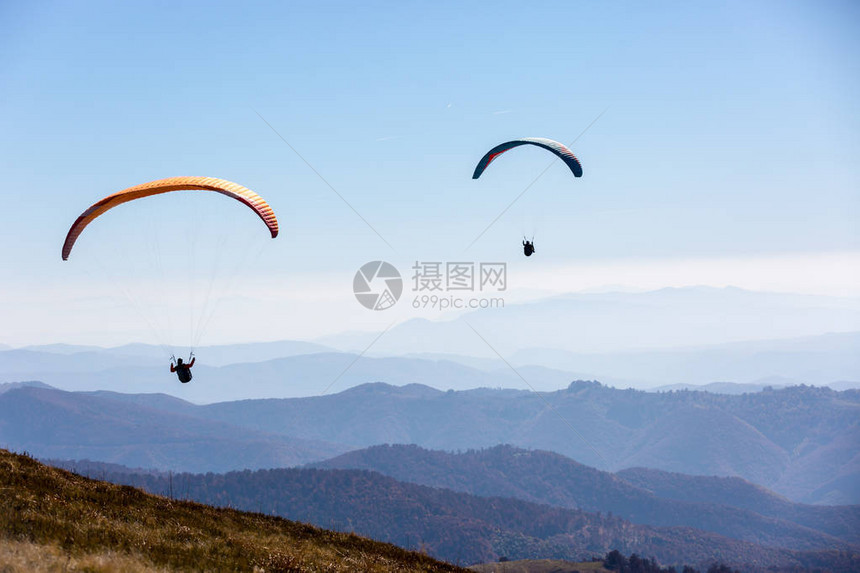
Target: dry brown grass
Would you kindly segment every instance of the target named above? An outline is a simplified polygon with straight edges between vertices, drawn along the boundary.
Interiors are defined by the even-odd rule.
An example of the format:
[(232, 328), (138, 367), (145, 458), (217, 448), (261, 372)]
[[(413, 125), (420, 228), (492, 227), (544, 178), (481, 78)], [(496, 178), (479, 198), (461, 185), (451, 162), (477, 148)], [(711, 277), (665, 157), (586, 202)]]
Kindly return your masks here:
[(157, 567), (140, 556), (123, 555), (110, 551), (86, 554), (72, 555), (55, 544), (39, 544), (27, 541), (16, 541), (8, 539), (0, 539), (0, 573), (55, 573), (78, 572), (105, 573), (160, 573), (168, 571), (165, 567)]
[(0, 450), (0, 534), (4, 541), (0, 556), (0, 573), (7, 571), (158, 571), (171, 570), (204, 571), (314, 572), (467, 571), (420, 554), (350, 534), (333, 532), (275, 517), (218, 508), (146, 494), (134, 488), (96, 481), (43, 465), (28, 457)]

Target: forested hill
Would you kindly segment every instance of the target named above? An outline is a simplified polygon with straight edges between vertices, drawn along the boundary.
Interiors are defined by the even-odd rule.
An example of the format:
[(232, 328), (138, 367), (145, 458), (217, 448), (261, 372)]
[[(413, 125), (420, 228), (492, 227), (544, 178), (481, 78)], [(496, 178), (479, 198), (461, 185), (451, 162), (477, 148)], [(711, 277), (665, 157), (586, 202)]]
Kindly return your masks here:
[(695, 476), (644, 468), (631, 468), (617, 472), (616, 475), (631, 484), (649, 491), (655, 495), (667, 499), (699, 503), (727, 504), (737, 508), (749, 510), (759, 514), (794, 522), (835, 535), (855, 543), (860, 543), (860, 505), (810, 505), (793, 502), (766, 489), (737, 477)]
[(860, 506), (815, 506), (793, 503), (761, 487), (737, 478), (712, 478), (665, 473), (654, 470), (628, 470), (614, 474), (588, 467), (553, 452), (527, 450), (506, 446), (455, 453), (428, 450), (415, 446), (375, 446), (347, 453), (327, 461), (316, 463), (313, 467), (374, 470), (403, 481), (485, 496), (511, 497), (561, 507), (613, 513), (636, 523), (655, 525), (689, 526), (752, 542), (798, 549), (820, 549), (839, 546), (838, 538), (847, 543), (860, 544)]

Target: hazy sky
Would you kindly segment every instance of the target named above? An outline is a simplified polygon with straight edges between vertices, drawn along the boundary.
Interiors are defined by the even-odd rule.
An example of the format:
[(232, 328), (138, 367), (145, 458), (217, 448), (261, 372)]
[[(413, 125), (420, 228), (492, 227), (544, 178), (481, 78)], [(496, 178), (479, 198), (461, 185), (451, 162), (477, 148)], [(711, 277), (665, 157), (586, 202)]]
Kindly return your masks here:
[[(226, 259), (254, 251), (231, 291), (242, 294), (265, 339), (377, 327), (389, 318), (363, 309), (350, 299), (352, 274), (366, 260), (389, 259), (405, 271), (414, 260), (508, 261), (522, 291), (568, 291), (611, 285), (642, 289), (683, 284), (733, 285), (768, 290), (860, 295), (860, 228), (860, 6), (855, 2), (780, 2), (536, 3), (418, 3), (0, 2), (0, 164), (4, 181), (0, 218), (0, 343), (125, 341), (147, 338), (149, 332), (102, 295), (113, 283), (104, 277), (153, 252), (142, 243), (149, 232), (171, 237), (156, 269), (135, 266), (133, 284), (148, 293), (170, 293), (176, 280), (199, 275), (221, 236), (236, 237)], [(282, 236), (272, 242), (255, 216), (219, 197), (157, 198), (139, 209), (124, 205), (87, 230), (69, 262), (60, 262), (60, 246), (71, 222), (89, 203), (129, 185), (176, 175), (208, 175), (238, 181), (269, 199), (281, 222)], [(520, 149), (496, 161), (478, 182), (470, 179), (475, 163), (489, 147), (515, 137), (540, 136), (571, 143), (602, 111), (607, 110), (572, 147), (584, 166), (584, 177), (576, 180), (557, 162), (468, 250), (467, 246), (549, 165), (551, 157), (538, 149)], [(211, 336), (219, 341), (254, 338), (254, 323), (216, 323)], [(535, 233), (539, 254), (525, 262), (518, 248), (522, 233)], [(259, 112), (352, 207), (348, 206), (266, 125)], [(191, 237), (190, 216), (210, 227)], [(189, 264), (184, 238), (202, 253)]]

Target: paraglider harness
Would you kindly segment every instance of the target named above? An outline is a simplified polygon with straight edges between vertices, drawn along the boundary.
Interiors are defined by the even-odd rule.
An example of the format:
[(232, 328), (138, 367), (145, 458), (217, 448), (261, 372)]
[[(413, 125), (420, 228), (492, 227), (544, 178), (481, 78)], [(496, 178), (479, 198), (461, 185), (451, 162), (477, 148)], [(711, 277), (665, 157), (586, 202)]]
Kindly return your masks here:
[(175, 372), (182, 383), (186, 383), (190, 382), (192, 378), (191, 367), (193, 366), (196, 359), (192, 350), (189, 357), (190, 362), (186, 364), (182, 362), (181, 358), (177, 360), (172, 354), (171, 359), (170, 371)]
[(532, 255), (535, 251), (533, 242), (534, 238), (530, 241), (524, 237), (523, 241), (524, 255), (528, 257)]

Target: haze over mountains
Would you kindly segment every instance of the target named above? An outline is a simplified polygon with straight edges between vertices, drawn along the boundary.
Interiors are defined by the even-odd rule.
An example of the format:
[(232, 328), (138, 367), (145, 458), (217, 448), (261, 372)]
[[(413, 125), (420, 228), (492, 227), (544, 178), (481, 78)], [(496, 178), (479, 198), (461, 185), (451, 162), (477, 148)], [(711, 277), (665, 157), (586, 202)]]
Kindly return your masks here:
[[(251, 398), (314, 396), (325, 390), (336, 391), (369, 382), (384, 382), (395, 385), (418, 383), (441, 389), (463, 390), (481, 387), (526, 388), (521, 376), (534, 388), (547, 391), (561, 389), (575, 379), (595, 379), (615, 387), (666, 388), (733, 382), (752, 386), (710, 386), (713, 391), (757, 391), (768, 385), (832, 384), (841, 389), (860, 386), (860, 302), (851, 299), (755, 293), (741, 290), (697, 287), (640, 293), (598, 293), (573, 295), (508, 306), (503, 313), (484, 311), (447, 321), (408, 320), (382, 336), (361, 359), (351, 349), (364, 350), (377, 333), (357, 333), (325, 338), (331, 346), (312, 342), (286, 341), (201, 347), (193, 385), (179, 385), (165, 372), (169, 356), (158, 346), (135, 344), (109, 348), (57, 344), (0, 350), (0, 382), (38, 380), (66, 390), (112, 390), (126, 392), (164, 392), (198, 403)], [(468, 320), (518, 372), (513, 372), (464, 322)], [(526, 332), (509, 324), (528, 324)], [(604, 307), (617, 309), (602, 315)]]
[[(58, 354), (37, 349), (0, 350), (0, 382), (38, 380), (66, 390), (112, 390), (126, 392), (164, 392), (199, 404), (249, 398), (276, 398), (314, 396), (325, 390), (336, 391), (372, 381), (401, 385), (416, 383), (440, 389), (464, 390), (482, 387), (526, 389), (521, 376), (535, 389), (549, 391), (566, 387), (574, 379), (597, 379), (612, 386), (665, 390), (708, 386), (709, 391), (728, 393), (756, 392), (766, 387), (805, 383), (827, 384), (839, 389), (860, 387), (860, 358), (853, 345), (860, 342), (860, 334), (853, 333), (796, 340), (736, 344), (715, 348), (610, 354), (573, 354), (551, 350), (536, 350), (516, 355), (516, 373), (501, 361), (448, 355), (372, 357), (323, 350), (257, 362), (212, 366), (208, 361), (209, 349), (200, 349), (194, 383), (180, 386), (166, 368), (167, 362), (159, 348), (141, 345)], [(221, 348), (215, 356), (225, 359), (231, 352)], [(557, 368), (533, 365), (537, 363), (558, 364)], [(591, 376), (591, 372), (610, 372), (605, 376)], [(805, 342), (810, 351), (795, 350)], [(666, 376), (650, 379), (661, 371)], [(247, 352), (261, 357), (263, 352)]]
[(801, 502), (838, 504), (859, 502), (857, 445), (860, 441), (860, 392), (808, 387), (795, 387), (736, 396), (694, 392), (653, 393), (612, 389), (593, 382), (575, 382), (567, 389), (537, 396), (529, 391), (484, 389), (443, 392), (420, 384), (400, 387), (369, 383), (336, 394), (309, 398), (232, 401), (202, 406), (159, 394), (71, 393), (54, 389), (19, 387), (0, 394), (0, 445), (32, 452), (42, 457), (70, 459), (88, 458), (132, 466), (191, 471), (227, 471), (233, 469), (276, 467), (318, 461), (349, 450), (387, 443), (404, 443), (445, 450), (491, 447), (502, 443), (557, 452), (585, 464), (609, 471), (641, 466), (688, 474), (739, 476)]
[[(502, 308), (473, 311), (448, 321), (411, 320), (396, 326), (372, 346), (372, 352), (381, 355), (398, 355), (414, 352), (458, 354), (495, 358), (495, 353), (478, 339), (464, 321), (485, 335), (496, 350), (506, 357), (525, 349), (544, 348), (579, 353), (627, 352), (635, 350), (706, 346), (759, 340), (786, 339), (836, 332), (860, 332), (860, 299), (836, 297), (755, 292), (737, 288), (685, 287), (642, 292), (573, 293), (528, 302), (507, 304)], [(347, 333), (320, 338), (319, 343), (343, 350), (359, 352), (366, 347), (376, 333)]]

